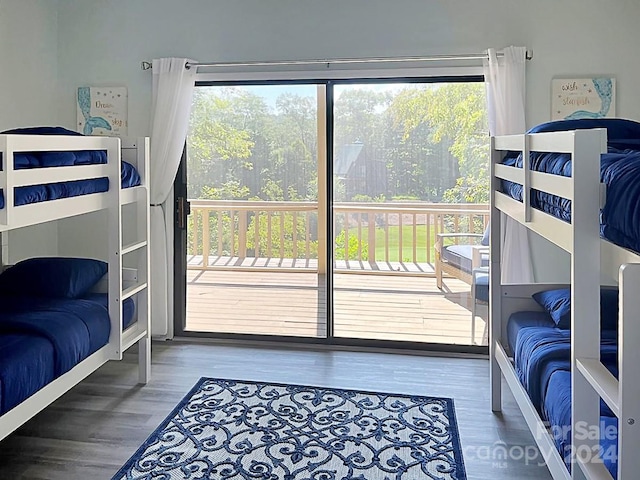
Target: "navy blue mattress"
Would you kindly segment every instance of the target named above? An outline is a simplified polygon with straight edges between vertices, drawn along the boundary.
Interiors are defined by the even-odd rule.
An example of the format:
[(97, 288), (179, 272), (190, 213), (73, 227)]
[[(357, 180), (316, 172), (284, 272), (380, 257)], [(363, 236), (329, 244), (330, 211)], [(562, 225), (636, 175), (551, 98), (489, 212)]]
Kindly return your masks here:
[[(551, 428), (556, 446), (570, 470), (571, 452), (571, 372), (564, 370), (553, 372), (550, 378), (547, 393), (544, 400), (544, 414)], [(617, 479), (617, 418), (610, 413), (605, 415), (601, 411), (600, 424), (600, 444), (602, 457), (605, 465), (613, 477)]]
[[(15, 188), (14, 195), (14, 205), (16, 206), (84, 195), (95, 193), (106, 192), (109, 188), (109, 181), (107, 177), (103, 177), (93, 179), (54, 183), (42, 185), (37, 185)], [(140, 176), (134, 166), (127, 162), (122, 161), (121, 184), (122, 188), (129, 188), (140, 185), (141, 181)], [(0, 188), (0, 209), (4, 208), (5, 203), (3, 191)]]
[[(556, 370), (563, 370), (570, 371), (571, 343), (571, 337), (570, 330), (557, 329), (546, 313), (542, 312), (520, 312), (511, 316), (507, 325), (509, 340), (514, 343), (510, 346), (514, 358), (515, 370), (538, 412), (542, 414), (542, 408), (550, 377)], [(617, 332), (604, 330), (601, 334), (601, 361), (617, 375)], [(604, 403), (603, 408), (608, 409)]]
[[(569, 445), (571, 440), (571, 353), (570, 330), (558, 329), (546, 312), (519, 312), (511, 315), (507, 325), (507, 335), (510, 349), (513, 354), (516, 373), (542, 419), (549, 423), (558, 450), (569, 466), (570, 459), (566, 456), (570, 453)], [(605, 330), (601, 332), (601, 360), (605, 366), (614, 376), (618, 377), (617, 358), (617, 332)], [(601, 438), (601, 445), (609, 455), (606, 468), (615, 473), (616, 465), (611, 449), (615, 446), (616, 440), (609, 435)], [(614, 415), (606, 404), (601, 400), (600, 413), (602, 422), (607, 425), (617, 425)]]
[[(605, 183), (607, 188), (606, 203), (601, 212), (601, 236), (618, 245), (640, 252), (640, 216), (636, 215), (640, 208), (640, 150), (620, 149), (610, 146), (607, 153), (601, 156), (600, 174), (601, 182)], [(564, 176), (571, 176), (572, 162), (568, 154), (542, 153), (531, 153), (531, 170)], [(568, 222), (571, 218), (571, 200), (532, 189), (531, 206)], [(502, 180), (502, 192), (522, 202), (522, 185)], [(522, 155), (511, 154), (506, 156), (503, 163), (510, 166), (522, 167)]]
[[(90, 294), (86, 297), (79, 299), (57, 299), (33, 297), (4, 297), (0, 307), (0, 415), (11, 409), (53, 380), (67, 372), (80, 362), (108, 343), (110, 328), (106, 294)], [(135, 306), (131, 298), (123, 303), (123, 314), (126, 326), (130, 325), (134, 318)]]

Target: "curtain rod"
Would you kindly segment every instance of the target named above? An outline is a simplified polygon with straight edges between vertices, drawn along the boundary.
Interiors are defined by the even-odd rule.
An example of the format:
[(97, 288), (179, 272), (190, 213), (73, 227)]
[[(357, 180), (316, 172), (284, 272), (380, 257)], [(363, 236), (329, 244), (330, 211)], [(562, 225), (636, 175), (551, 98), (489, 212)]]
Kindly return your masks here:
[[(398, 63), (421, 62), (462, 60), (480, 60), (489, 58), (487, 53), (479, 53), (475, 54), (441, 55), (422, 56), (400, 57), (358, 58), (323, 59), (305, 60), (263, 61), (239, 62), (189, 62), (185, 64), (186, 68), (213, 67), (217, 68), (265, 66), (285, 66), (324, 65), (328, 68), (333, 65), (380, 63)], [(152, 63), (147, 61), (143, 61), (141, 66), (143, 70), (148, 70), (152, 68)], [(527, 50), (525, 56), (526, 60), (531, 60), (533, 57), (533, 50)], [(503, 52), (497, 52), (498, 56), (504, 56)]]

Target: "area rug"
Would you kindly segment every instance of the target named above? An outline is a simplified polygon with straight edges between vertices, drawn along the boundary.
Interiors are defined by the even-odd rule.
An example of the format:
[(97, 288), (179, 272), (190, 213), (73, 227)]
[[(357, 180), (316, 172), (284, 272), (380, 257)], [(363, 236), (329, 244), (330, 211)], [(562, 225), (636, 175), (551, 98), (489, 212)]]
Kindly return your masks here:
[(202, 378), (164, 421), (113, 478), (113, 480), (148, 479), (178, 480), (182, 479), (321, 480), (415, 480), (421, 479), (462, 480), (466, 478), (452, 399), (399, 395), (307, 386)]

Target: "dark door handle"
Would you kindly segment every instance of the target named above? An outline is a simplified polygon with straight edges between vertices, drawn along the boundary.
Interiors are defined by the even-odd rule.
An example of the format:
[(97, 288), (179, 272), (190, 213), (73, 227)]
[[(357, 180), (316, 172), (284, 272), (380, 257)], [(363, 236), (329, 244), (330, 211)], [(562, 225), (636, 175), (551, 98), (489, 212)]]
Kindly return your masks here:
[(190, 204), (185, 197), (177, 197), (177, 216), (178, 228), (182, 229), (182, 230), (186, 229), (187, 225), (187, 216), (191, 214)]

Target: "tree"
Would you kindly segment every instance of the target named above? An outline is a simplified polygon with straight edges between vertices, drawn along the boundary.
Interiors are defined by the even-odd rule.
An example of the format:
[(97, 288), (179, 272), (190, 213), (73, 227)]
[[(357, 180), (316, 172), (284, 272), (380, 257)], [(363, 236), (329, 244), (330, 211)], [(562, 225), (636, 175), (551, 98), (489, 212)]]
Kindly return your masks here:
[(252, 165), (249, 159), (256, 142), (252, 141), (250, 132), (242, 124), (242, 95), (233, 90), (215, 94), (211, 91), (195, 89), (188, 142), (188, 162), (187, 166), (189, 197), (198, 198), (205, 186), (215, 186), (237, 178), (242, 169), (251, 169)]
[(403, 126), (403, 138), (405, 142), (427, 125), (429, 129), (429, 142), (433, 145), (448, 145), (447, 149), (458, 165), (459, 177), (455, 184), (444, 193), (443, 200), (453, 202), (488, 202), (488, 167), (489, 163), (488, 130), (484, 85), (480, 83), (450, 83), (419, 89), (404, 90), (395, 98), (390, 108), (394, 124)]
[(351, 88), (341, 90), (339, 96), (336, 100), (334, 114), (335, 131), (334, 144), (339, 146), (356, 142), (362, 142), (366, 147), (375, 148), (380, 145), (382, 137), (383, 117), (382, 113), (386, 110), (392, 98), (392, 94), (388, 92), (380, 92), (359, 88), (349, 87)]
[(317, 200), (317, 125), (316, 98), (292, 93), (283, 93), (277, 97), (275, 104), (276, 112), (269, 140), (271, 150), (269, 156), (269, 164), (263, 171), (263, 175), (268, 178), (271, 183), (276, 183), (283, 192), (282, 200), (291, 200), (302, 199)]

